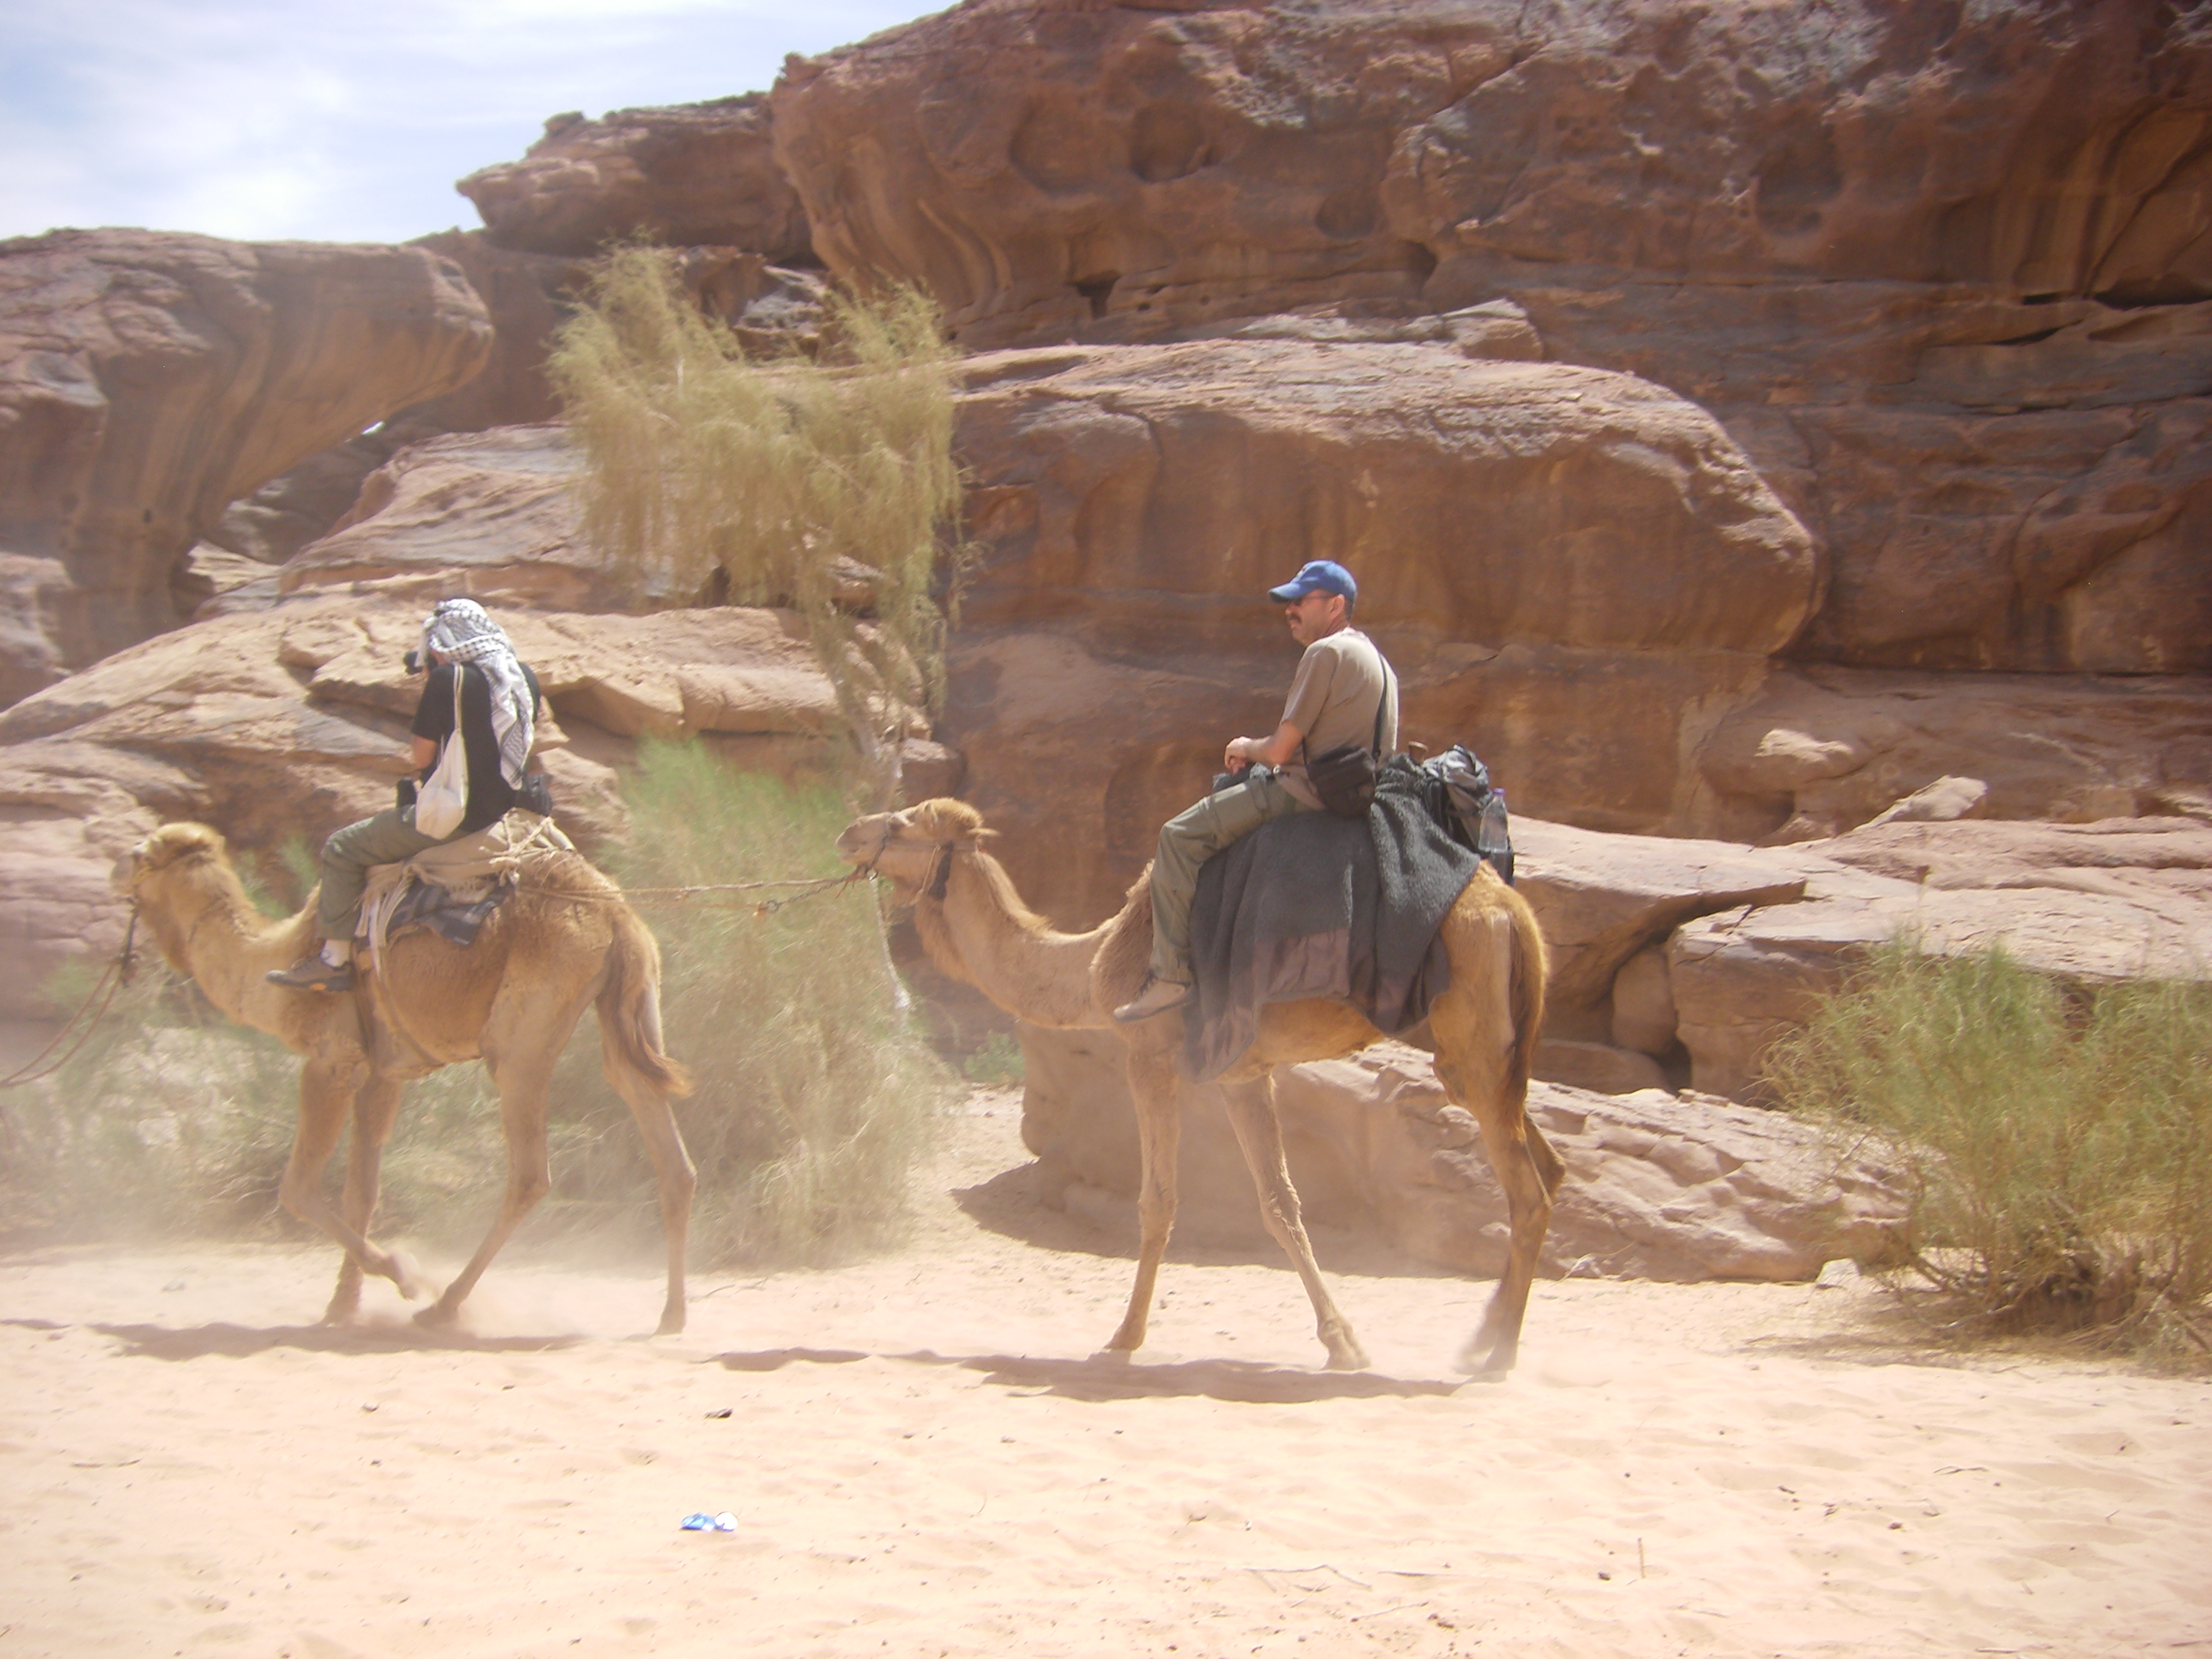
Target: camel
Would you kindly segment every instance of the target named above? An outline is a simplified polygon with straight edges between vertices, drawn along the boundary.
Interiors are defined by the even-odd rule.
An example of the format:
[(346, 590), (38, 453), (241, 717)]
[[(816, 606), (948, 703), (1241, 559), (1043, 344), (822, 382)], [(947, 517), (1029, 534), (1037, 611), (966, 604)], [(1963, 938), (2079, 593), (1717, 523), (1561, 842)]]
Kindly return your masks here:
[[(357, 1313), (364, 1271), (391, 1279), (410, 1301), (429, 1289), (404, 1255), (376, 1248), (366, 1237), (378, 1202), (380, 1161), (408, 1081), (458, 1061), (483, 1059), (498, 1091), (510, 1173), (498, 1218), (466, 1267), (416, 1319), (428, 1327), (449, 1323), (498, 1250), (550, 1188), (546, 1094), (555, 1061), (587, 1006), (598, 1006), (605, 1075), (632, 1110), (655, 1169), (668, 1252), (666, 1295), (658, 1333), (680, 1333), (685, 1322), (684, 1256), (695, 1172), (668, 1101), (690, 1090), (685, 1071), (662, 1051), (657, 944), (612, 884), (575, 853), (552, 854), (463, 950), (426, 931), (392, 941), (376, 972), (363, 960), (356, 992), (332, 995), (267, 985), (264, 972), (294, 963), (314, 947), (315, 891), (290, 919), (269, 921), (248, 901), (219, 832), (200, 823), (173, 823), (156, 830), (118, 864), (115, 884), (132, 900), (171, 966), (191, 977), (229, 1019), (273, 1036), (301, 1058), (299, 1121), (279, 1195), (286, 1211), (319, 1227), (347, 1251), (324, 1322), (341, 1323)], [(320, 1177), (350, 1109), (352, 1126), (343, 1214), (323, 1194)]]
[[(1121, 1037), (1139, 1125), (1141, 1164), (1139, 1264), (1127, 1312), (1106, 1350), (1127, 1355), (1143, 1346), (1154, 1288), (1177, 1207), (1179, 1015), (1116, 1026), (1108, 1012), (1134, 996), (1146, 972), (1152, 934), (1148, 866), (1118, 914), (1085, 934), (1060, 933), (1025, 906), (1003, 866), (981, 848), (992, 832), (969, 804), (944, 798), (856, 820), (841, 834), (837, 848), (848, 863), (884, 877), (913, 908), (919, 934), (933, 963), (1018, 1017), (1043, 1028), (1112, 1030)], [(1564, 1166), (1525, 1111), (1530, 1064), (1543, 1012), (1546, 963), (1541, 933), (1528, 904), (1483, 864), (1443, 922), (1452, 985), (1429, 1012), (1437, 1073), (1452, 1100), (1474, 1115), (1510, 1206), (1510, 1259), (1480, 1326), (1459, 1354), (1462, 1369), (1502, 1375), (1514, 1364), (1528, 1293)], [(1312, 1304), (1330, 1369), (1363, 1369), (1369, 1361), (1318, 1273), (1287, 1168), (1271, 1079), (1279, 1066), (1348, 1055), (1383, 1036), (1351, 1007), (1324, 1000), (1268, 1006), (1252, 1049), (1219, 1080), (1231, 1121), (1256, 1186), (1267, 1228), (1290, 1256)]]

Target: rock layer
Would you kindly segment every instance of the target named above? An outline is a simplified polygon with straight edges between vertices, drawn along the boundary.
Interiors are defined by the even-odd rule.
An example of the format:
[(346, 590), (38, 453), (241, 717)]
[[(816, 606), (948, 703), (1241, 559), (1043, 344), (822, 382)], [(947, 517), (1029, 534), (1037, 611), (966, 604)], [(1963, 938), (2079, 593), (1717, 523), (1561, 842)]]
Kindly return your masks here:
[(180, 615), (170, 583), (185, 555), (238, 495), (398, 409), (463, 383), (483, 364), (491, 340), (484, 310), (454, 265), (420, 249), (228, 243), (202, 237), (134, 231), (62, 232), (0, 245), (0, 545), (12, 599), (0, 700), (12, 701), (69, 671), (175, 624)]

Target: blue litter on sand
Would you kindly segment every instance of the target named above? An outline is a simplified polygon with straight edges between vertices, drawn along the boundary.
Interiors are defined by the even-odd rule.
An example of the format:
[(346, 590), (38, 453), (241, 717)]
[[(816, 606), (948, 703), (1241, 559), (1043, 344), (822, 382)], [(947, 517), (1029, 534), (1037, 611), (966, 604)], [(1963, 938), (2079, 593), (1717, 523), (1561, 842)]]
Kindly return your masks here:
[(724, 1511), (712, 1516), (703, 1513), (694, 1513), (684, 1517), (679, 1523), (681, 1530), (734, 1532), (738, 1528), (738, 1519), (732, 1512)]

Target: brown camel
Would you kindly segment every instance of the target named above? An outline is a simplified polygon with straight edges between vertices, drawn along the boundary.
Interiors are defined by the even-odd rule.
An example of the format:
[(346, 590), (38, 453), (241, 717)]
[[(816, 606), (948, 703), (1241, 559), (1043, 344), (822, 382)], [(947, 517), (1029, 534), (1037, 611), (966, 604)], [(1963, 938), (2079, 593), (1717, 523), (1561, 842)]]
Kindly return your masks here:
[[(274, 1036), (302, 1058), (299, 1123), (279, 1194), (287, 1211), (322, 1228), (348, 1252), (325, 1322), (343, 1322), (357, 1311), (363, 1270), (391, 1279), (410, 1300), (427, 1288), (404, 1256), (374, 1247), (366, 1237), (378, 1201), (380, 1159), (407, 1082), (451, 1063), (482, 1058), (499, 1093), (510, 1173), (499, 1216), (466, 1267), (416, 1319), (426, 1325), (448, 1323), (498, 1250), (550, 1187), (546, 1126), (548, 1086), (555, 1061), (587, 1006), (597, 1003), (605, 1075), (631, 1109), (655, 1168), (668, 1250), (666, 1297), (658, 1331), (678, 1333), (685, 1324), (684, 1253), (695, 1174), (668, 1101), (690, 1089), (684, 1070), (662, 1052), (657, 944), (612, 884), (575, 853), (550, 854), (465, 950), (424, 931), (392, 941), (377, 973), (362, 962), (359, 991), (333, 995), (268, 985), (264, 972), (294, 963), (314, 947), (315, 895), (289, 920), (266, 920), (247, 899), (216, 830), (184, 822), (159, 828), (118, 865), (117, 884), (135, 902), (171, 966), (189, 975), (230, 1019)], [(320, 1177), (349, 1110), (353, 1122), (343, 1215), (323, 1195)]]
[[(1108, 1350), (1130, 1352), (1143, 1345), (1156, 1279), (1176, 1209), (1180, 1015), (1115, 1026), (1108, 1012), (1135, 995), (1146, 972), (1152, 940), (1148, 870), (1135, 883), (1121, 913), (1085, 934), (1060, 934), (1025, 906), (1004, 869), (979, 843), (992, 833), (967, 803), (942, 799), (855, 821), (839, 837), (839, 852), (850, 863), (885, 876), (913, 906), (926, 951), (940, 969), (977, 988), (1006, 1011), (1043, 1028), (1113, 1030), (1121, 1039), (1139, 1123), (1141, 1158), (1140, 1245), (1132, 1300)], [(1437, 1073), (1453, 1101), (1474, 1115), (1510, 1208), (1510, 1260), (1480, 1328), (1461, 1352), (1461, 1365), (1500, 1374), (1513, 1365), (1528, 1293), (1563, 1165), (1524, 1110), (1530, 1062), (1543, 1012), (1546, 957), (1538, 923), (1524, 901), (1483, 865), (1443, 923), (1452, 984), (1430, 1011)], [(1367, 1358), (1320, 1278), (1286, 1166), (1272, 1079), (1276, 1066), (1356, 1053), (1383, 1035), (1348, 1006), (1309, 1000), (1266, 1007), (1254, 1047), (1220, 1081), (1231, 1123), (1255, 1182), (1267, 1227), (1289, 1255), (1310, 1297), (1331, 1369), (1361, 1368)]]

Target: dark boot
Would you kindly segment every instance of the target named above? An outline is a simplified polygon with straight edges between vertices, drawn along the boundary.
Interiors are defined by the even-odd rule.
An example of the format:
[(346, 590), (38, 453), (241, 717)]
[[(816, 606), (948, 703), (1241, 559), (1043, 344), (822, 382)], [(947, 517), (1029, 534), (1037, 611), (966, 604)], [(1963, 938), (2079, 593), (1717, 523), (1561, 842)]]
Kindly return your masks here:
[(269, 971), (264, 976), (268, 982), (289, 988), (337, 993), (353, 990), (355, 983), (354, 969), (351, 962), (334, 966), (326, 962), (318, 951), (286, 969)]

